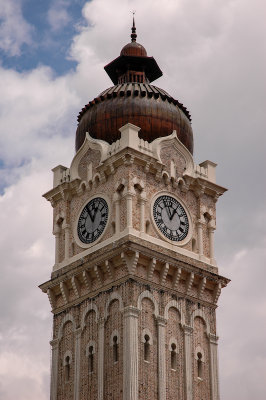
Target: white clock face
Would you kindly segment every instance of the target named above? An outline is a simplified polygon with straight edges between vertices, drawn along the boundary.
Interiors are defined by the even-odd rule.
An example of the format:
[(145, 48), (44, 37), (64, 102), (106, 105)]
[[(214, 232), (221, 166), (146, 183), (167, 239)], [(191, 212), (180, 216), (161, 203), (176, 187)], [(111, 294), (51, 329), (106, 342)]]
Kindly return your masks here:
[(92, 199), (83, 209), (79, 218), (78, 223), (77, 230), (79, 239), (84, 243), (89, 244), (93, 242), (98, 239), (103, 232), (107, 223), (108, 217), (108, 207), (107, 202), (102, 198), (98, 197)]
[(156, 224), (159, 229), (165, 237), (173, 241), (181, 241), (185, 239), (188, 234), (189, 228), (189, 224), (188, 217), (182, 205), (174, 198), (170, 196), (166, 195), (162, 195), (155, 200), (153, 208), (153, 216)]

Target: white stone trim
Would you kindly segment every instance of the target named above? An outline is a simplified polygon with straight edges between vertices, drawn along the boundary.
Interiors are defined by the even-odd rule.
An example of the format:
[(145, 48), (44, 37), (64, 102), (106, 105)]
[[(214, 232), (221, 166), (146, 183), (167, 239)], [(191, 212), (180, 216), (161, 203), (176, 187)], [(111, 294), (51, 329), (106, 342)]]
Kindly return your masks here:
[(206, 327), (206, 334), (209, 335), (210, 333), (210, 326), (209, 321), (207, 317), (202, 309), (197, 309), (193, 311), (190, 317), (190, 325), (194, 330), (194, 321), (196, 317), (200, 317), (204, 322)]
[[(95, 246), (86, 249), (82, 252), (73, 256), (66, 262), (65, 260), (59, 264), (55, 264), (52, 271), (56, 271), (70, 264), (80, 260), (83, 256), (83, 258), (90, 254), (99, 250), (110, 244), (112, 244), (119, 240), (131, 235), (134, 237), (147, 242), (151, 242), (155, 245), (160, 246), (164, 248), (172, 251), (178, 254), (184, 255), (189, 257), (195, 260), (201, 260), (198, 254), (186, 249), (167, 242), (161, 238), (157, 238), (146, 233), (144, 233), (132, 228), (125, 228), (120, 234), (116, 234), (109, 238), (101, 241), (95, 244)], [(204, 262), (217, 274), (217, 268), (210, 264), (208, 259), (204, 259)]]
[(71, 180), (80, 179), (79, 172), (78, 174), (78, 169), (80, 162), (82, 158), (87, 152), (90, 149), (96, 150), (100, 151), (101, 157), (100, 163), (105, 159), (106, 159), (108, 155), (109, 145), (108, 143), (102, 140), (92, 138), (87, 131), (85, 139), (82, 145), (75, 155), (72, 161), (70, 168), (70, 172)]
[(73, 316), (69, 313), (65, 315), (62, 321), (59, 329), (58, 336), (59, 341), (61, 341), (63, 333), (63, 329), (65, 324), (70, 321), (71, 323), (72, 321), (73, 327), (73, 333), (76, 329), (76, 326)]
[(124, 305), (123, 302), (121, 295), (117, 292), (112, 292), (109, 296), (107, 300), (105, 305), (104, 318), (107, 319), (109, 315), (109, 309), (108, 311), (111, 302), (114, 300), (118, 300), (119, 302), (119, 309), (122, 313)]
[(164, 316), (164, 318), (168, 320), (169, 318), (169, 317), (168, 313), (170, 308), (174, 308), (179, 312), (180, 318), (180, 323), (183, 325), (185, 322), (185, 318), (184, 314), (182, 310), (182, 308), (178, 301), (174, 300), (170, 300), (165, 307)]
[(186, 164), (186, 174), (193, 174), (194, 170), (194, 161), (192, 156), (188, 149), (184, 146), (182, 142), (178, 139), (176, 131), (174, 130), (171, 135), (166, 136), (155, 139), (151, 144), (152, 146), (154, 156), (162, 163), (162, 161), (160, 156), (162, 148), (166, 146), (167, 145), (172, 144), (172, 145), (185, 160)]
[(141, 337), (141, 341), (142, 343), (146, 343), (145, 336), (146, 335), (150, 336), (149, 337), (149, 344), (152, 345), (153, 345), (153, 338), (151, 333), (149, 329), (148, 328), (144, 328), (142, 331)]
[(147, 290), (146, 290), (139, 295), (137, 303), (137, 306), (140, 311), (142, 310), (142, 301), (144, 298), (148, 298), (149, 299), (153, 302), (154, 306), (154, 314), (156, 318), (159, 314), (159, 309), (158, 304), (155, 298), (152, 293)]
[(81, 329), (83, 330), (85, 328), (86, 324), (85, 320), (87, 316), (87, 315), (90, 311), (94, 311), (96, 315), (96, 323), (98, 322), (99, 314), (98, 309), (96, 305), (97, 304), (91, 303), (86, 306), (86, 307), (83, 311), (81, 318)]
[(110, 336), (110, 343), (109, 341), (110, 347), (113, 347), (113, 339), (116, 335), (117, 339), (117, 344), (121, 343), (120, 342), (120, 337), (119, 333), (117, 329), (115, 329)]

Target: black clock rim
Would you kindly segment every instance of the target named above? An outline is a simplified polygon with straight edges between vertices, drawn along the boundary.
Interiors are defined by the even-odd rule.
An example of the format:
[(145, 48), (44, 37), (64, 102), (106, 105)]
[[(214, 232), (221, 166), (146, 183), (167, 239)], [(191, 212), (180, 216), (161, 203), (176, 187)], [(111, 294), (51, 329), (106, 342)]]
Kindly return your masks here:
[[(172, 196), (167, 194), (161, 194), (154, 200), (153, 207), (153, 218), (155, 222), (157, 228), (163, 236), (172, 242), (181, 242), (187, 238), (189, 231), (189, 226), (190, 226), (189, 222), (189, 218), (187, 213), (185, 209), (178, 199)], [(182, 210), (186, 219), (186, 229), (185, 234), (182, 234), (181, 238), (177, 237), (177, 238), (174, 237), (169, 235), (168, 233), (161, 229), (161, 228), (157, 221), (156, 211), (156, 207), (161, 198), (164, 198), (162, 197), (167, 197), (174, 200), (174, 201), (178, 203)]]
[[(85, 204), (82, 209), (79, 215), (77, 226), (77, 232), (79, 240), (84, 244), (86, 244), (88, 245), (93, 243), (99, 239), (99, 238), (103, 233), (107, 225), (109, 214), (109, 207), (107, 201), (102, 197), (97, 196), (95, 197), (94, 197)], [(106, 211), (106, 217), (105, 215), (104, 225), (102, 229), (97, 236), (93, 236), (93, 240), (84, 240), (80, 233), (79, 224), (80, 218), (84, 210), (91, 202), (95, 201), (98, 200), (99, 200), (105, 203)]]

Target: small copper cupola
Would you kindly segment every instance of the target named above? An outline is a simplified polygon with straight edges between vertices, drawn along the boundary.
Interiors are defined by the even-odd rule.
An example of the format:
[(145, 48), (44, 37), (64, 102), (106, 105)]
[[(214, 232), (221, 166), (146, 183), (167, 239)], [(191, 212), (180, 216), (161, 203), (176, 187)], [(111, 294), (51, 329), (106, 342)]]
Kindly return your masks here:
[(104, 67), (105, 70), (114, 84), (130, 82), (149, 83), (157, 79), (162, 76), (162, 72), (159, 67), (157, 63), (153, 57), (148, 57), (146, 50), (142, 45), (136, 42), (137, 37), (134, 16), (133, 18), (133, 22), (131, 38), (131, 42), (124, 46), (121, 51), (120, 56)]
[(120, 56), (104, 67), (107, 73), (115, 86), (104, 91), (81, 110), (78, 117), (78, 125), (76, 133), (76, 152), (81, 146), (88, 131), (92, 137), (112, 143), (120, 138), (119, 128), (129, 122), (141, 128), (139, 134), (140, 138), (150, 142), (157, 138), (170, 135), (175, 129), (178, 137), (191, 153), (193, 153), (193, 134), (191, 126), (191, 117), (185, 106), (162, 89), (152, 85), (150, 83), (162, 76), (162, 72), (154, 58), (148, 56), (145, 48), (135, 41), (137, 37), (134, 16), (131, 37), (131, 42), (125, 45), (120, 52)]

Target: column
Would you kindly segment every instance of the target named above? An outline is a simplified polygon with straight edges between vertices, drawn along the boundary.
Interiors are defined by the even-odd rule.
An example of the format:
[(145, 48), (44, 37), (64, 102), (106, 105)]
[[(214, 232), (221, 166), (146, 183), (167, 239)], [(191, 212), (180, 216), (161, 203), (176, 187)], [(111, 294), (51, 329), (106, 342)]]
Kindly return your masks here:
[(192, 334), (193, 330), (190, 326), (184, 325), (183, 324), (184, 338), (185, 359), (185, 381), (186, 395), (185, 399), (188, 400), (192, 400)]
[(103, 400), (104, 390), (104, 330), (105, 318), (100, 318), (98, 324), (98, 400)]
[(64, 229), (65, 237), (65, 255), (64, 257), (66, 261), (69, 257), (70, 243), (70, 225), (65, 223), (64, 223), (62, 227)]
[(159, 400), (166, 400), (166, 371), (165, 350), (165, 334), (166, 320), (162, 316), (158, 316), (157, 318), (158, 340), (158, 386)]
[(57, 396), (57, 389), (58, 369), (58, 358), (59, 344), (59, 340), (57, 339), (53, 340), (50, 343), (52, 350), (52, 357), (51, 374), (50, 393), (50, 399), (52, 400), (56, 400)]
[(120, 197), (118, 193), (115, 193), (113, 199), (113, 200), (115, 204), (115, 234), (119, 234), (120, 232)]
[(141, 193), (140, 202), (140, 232), (145, 232), (145, 204), (147, 200), (146, 199), (146, 193)]
[(60, 232), (60, 228), (56, 225), (54, 229), (53, 233), (55, 236), (55, 264), (58, 264), (59, 262), (59, 244)]
[(139, 309), (132, 306), (129, 306), (124, 309), (124, 327), (123, 350), (123, 400), (138, 400), (138, 323)]
[(200, 218), (197, 222), (198, 241), (198, 248), (199, 258), (201, 259), (203, 255), (203, 234), (202, 229), (203, 231), (203, 225), (204, 223)]
[(132, 228), (132, 201), (134, 194), (133, 192), (129, 191), (127, 191), (126, 196), (127, 215), (127, 228)]
[(208, 227), (209, 237), (209, 246), (210, 258), (210, 262), (211, 264), (215, 264), (214, 251), (214, 236), (215, 226), (214, 226), (210, 223)]
[(217, 336), (213, 334), (209, 334), (210, 358), (210, 368), (211, 388), (211, 400), (220, 400), (219, 389), (218, 366), (218, 338)]
[(81, 334), (82, 330), (83, 329), (79, 328), (74, 332), (75, 340), (75, 366), (74, 385), (74, 400), (79, 400), (80, 388), (80, 348)]

